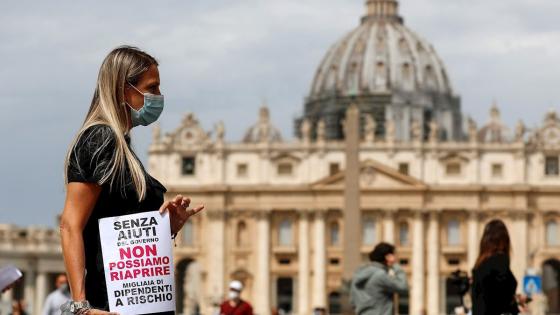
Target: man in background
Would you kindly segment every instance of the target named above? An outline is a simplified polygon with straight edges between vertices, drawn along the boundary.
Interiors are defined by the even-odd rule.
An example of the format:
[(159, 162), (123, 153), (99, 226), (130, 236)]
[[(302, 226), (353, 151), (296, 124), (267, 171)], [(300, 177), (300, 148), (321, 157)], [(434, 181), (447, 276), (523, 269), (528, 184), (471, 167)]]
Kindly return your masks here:
[(393, 300), (394, 294), (404, 294), (408, 293), (408, 286), (405, 272), (396, 262), (395, 247), (391, 244), (382, 242), (377, 245), (369, 255), (371, 263), (362, 267), (355, 272), (351, 284), (351, 294), (350, 299), (357, 315), (390, 315), (394, 314), (394, 309)]
[(60, 307), (69, 300), (71, 299), (70, 292), (68, 285), (67, 278), (65, 274), (59, 274), (56, 278), (55, 283), (56, 289), (51, 293), (47, 297), (44, 304), (42, 315), (60, 315), (61, 313)]
[(229, 284), (228, 300), (222, 303), (220, 307), (220, 315), (253, 315), (252, 306), (247, 302), (241, 299), (241, 293), (243, 289), (243, 285), (240, 281), (234, 280)]

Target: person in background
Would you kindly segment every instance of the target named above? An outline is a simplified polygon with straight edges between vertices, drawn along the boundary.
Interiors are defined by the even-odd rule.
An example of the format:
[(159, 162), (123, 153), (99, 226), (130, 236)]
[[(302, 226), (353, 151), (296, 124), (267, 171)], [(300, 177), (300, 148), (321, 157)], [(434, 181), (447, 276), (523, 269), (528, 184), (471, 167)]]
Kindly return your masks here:
[(516, 301), (516, 294), (517, 282), (510, 269), (510, 263), (511, 245), (508, 231), (503, 221), (495, 219), (491, 221), (485, 226), (482, 238), (480, 244), (480, 251), (473, 270), (472, 301), (472, 315), (519, 314), (519, 307)]
[(253, 315), (253, 310), (251, 305), (247, 302), (241, 299), (241, 293), (243, 289), (243, 285), (240, 281), (234, 280), (229, 284), (228, 300), (222, 303), (220, 307), (220, 315)]
[(10, 315), (27, 315), (29, 314), (25, 311), (26, 306), (25, 302), (22, 300), (17, 300), (12, 303), (12, 313), (11, 311)]
[(327, 315), (327, 312), (325, 308), (323, 307), (317, 307), (313, 309), (313, 315)]
[(393, 300), (394, 294), (406, 294), (408, 290), (406, 275), (402, 268), (396, 263), (395, 248), (393, 245), (382, 242), (377, 245), (369, 255), (370, 260), (372, 263), (364, 266), (357, 270), (352, 278), (350, 290), (350, 301), (354, 308), (355, 314), (360, 315), (392, 315), (394, 312)]
[(70, 291), (68, 285), (67, 278), (65, 274), (60, 274), (56, 277), (55, 284), (56, 289), (48, 295), (45, 301), (43, 308), (42, 315), (60, 315), (61, 311), (60, 307), (65, 303), (71, 299)]

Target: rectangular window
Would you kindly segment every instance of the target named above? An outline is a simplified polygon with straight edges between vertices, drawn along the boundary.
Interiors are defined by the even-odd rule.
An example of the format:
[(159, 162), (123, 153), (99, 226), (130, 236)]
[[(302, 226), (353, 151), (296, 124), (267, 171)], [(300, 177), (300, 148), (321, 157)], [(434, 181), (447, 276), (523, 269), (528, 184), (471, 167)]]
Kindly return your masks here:
[(448, 163), (446, 166), (446, 175), (453, 176), (455, 176), (460, 175), (461, 171), (461, 164), (459, 163), (453, 162), (455, 163)]
[(339, 172), (340, 170), (340, 164), (338, 163), (330, 163), (329, 168), (329, 175), (333, 175)]
[(183, 157), (182, 162), (182, 175), (194, 175), (195, 173), (195, 157)]
[(559, 237), (558, 232), (558, 224), (554, 221), (549, 221), (546, 225), (546, 242), (548, 246), (556, 246), (560, 245)]
[(293, 167), (291, 163), (280, 163), (277, 169), (278, 175), (285, 176), (287, 176), (292, 175)]
[(241, 164), (237, 164), (237, 176), (242, 178), (247, 177), (248, 173), (248, 165), (245, 163), (239, 163)]
[(194, 229), (193, 225), (192, 220), (188, 220), (185, 224), (182, 230), (183, 236), (183, 245), (186, 246), (193, 246), (194, 244)]
[(493, 163), (491, 167), (492, 177), (493, 177), (497, 178), (502, 177), (503, 173), (503, 168), (502, 164), (498, 163)]
[(550, 176), (558, 176), (559, 174), (559, 163), (558, 156), (547, 156), (545, 160), (545, 175)]
[(409, 174), (409, 164), (407, 163), (399, 163), (398, 167), (398, 171), (402, 174), (407, 175)]
[(409, 246), (409, 235), (408, 224), (404, 222), (399, 225), (399, 244), (402, 246)]
[(282, 265), (289, 265), (291, 264), (291, 260), (288, 258), (279, 258), (278, 261), (279, 264)]
[(281, 222), (279, 226), (279, 236), (278, 234), (279, 241), (279, 245), (282, 246), (289, 246), (293, 245), (292, 240), (293, 233), (292, 230), (292, 225), (291, 221), (286, 219)]
[(447, 241), (448, 245), (455, 246), (456, 246), (461, 244), (460, 231), (460, 222), (457, 220), (452, 220), (448, 222), (447, 231)]
[(370, 218), (371, 219), (366, 219), (362, 224), (362, 241), (363, 245), (374, 245), (376, 241), (376, 229), (375, 222), (374, 220)]

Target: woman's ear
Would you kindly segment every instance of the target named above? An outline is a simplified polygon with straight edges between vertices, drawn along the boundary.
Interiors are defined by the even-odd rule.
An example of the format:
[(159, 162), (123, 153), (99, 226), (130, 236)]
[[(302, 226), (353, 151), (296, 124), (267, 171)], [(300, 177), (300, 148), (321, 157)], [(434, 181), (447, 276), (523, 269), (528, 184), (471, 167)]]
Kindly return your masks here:
[(129, 103), (129, 100), (130, 96), (128, 95), (130, 92), (130, 88), (127, 83), (125, 83), (122, 89), (122, 97), (121, 104), (126, 106), (126, 103)]

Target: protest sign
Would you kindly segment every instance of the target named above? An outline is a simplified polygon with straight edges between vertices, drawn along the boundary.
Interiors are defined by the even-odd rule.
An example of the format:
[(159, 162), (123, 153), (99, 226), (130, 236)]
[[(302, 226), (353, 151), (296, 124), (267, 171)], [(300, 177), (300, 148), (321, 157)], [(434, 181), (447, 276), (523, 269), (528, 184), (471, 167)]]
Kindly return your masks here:
[(99, 226), (109, 305), (110, 311), (117, 312), (122, 315), (155, 313), (160, 312), (175, 311), (174, 278), (169, 213), (161, 214), (157, 211), (151, 211), (137, 214), (99, 219)]

